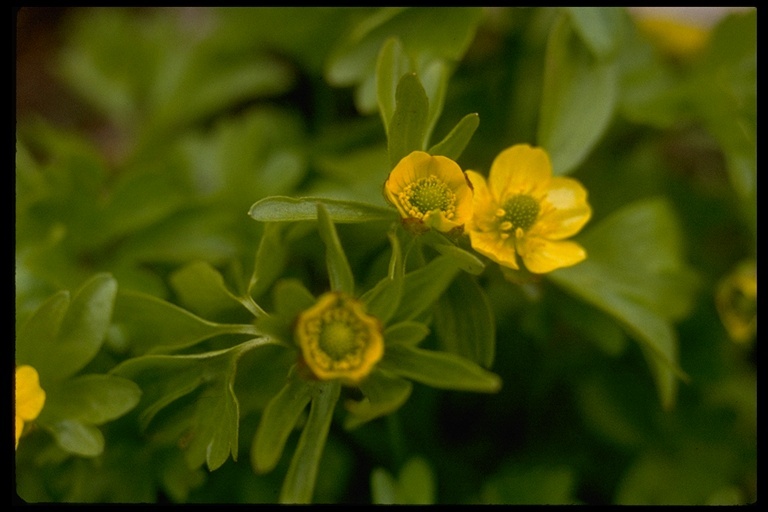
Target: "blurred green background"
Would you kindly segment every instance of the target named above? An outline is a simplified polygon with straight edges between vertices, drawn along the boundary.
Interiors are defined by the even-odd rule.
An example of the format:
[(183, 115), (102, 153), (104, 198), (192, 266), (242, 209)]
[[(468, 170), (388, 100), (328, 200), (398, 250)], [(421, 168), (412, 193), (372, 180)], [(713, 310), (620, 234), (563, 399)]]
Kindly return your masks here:
[[(201, 260), (217, 268), (234, 289), (246, 282), (264, 227), (246, 215), (254, 202), (271, 195), (330, 197), (385, 205), (380, 189), (388, 173), (387, 140), (376, 104), (376, 57), (388, 36), (400, 37), (432, 99), (445, 95), (433, 132), (436, 143), (467, 113), (478, 113), (480, 125), (457, 163), (485, 174), (497, 153), (518, 142), (540, 145), (549, 151), (557, 174), (572, 174), (586, 186), (594, 214), (579, 239), (591, 254), (586, 263), (524, 285), (508, 282), (493, 264), (478, 278), (494, 316), (496, 355), (492, 370), (504, 379), (501, 392), (489, 395), (443, 391), (417, 385), (403, 408), (351, 432), (333, 425), (322, 459), (314, 501), (351, 503), (742, 504), (757, 500), (755, 298), (749, 291), (756, 281), (756, 10), (709, 11), (706, 16), (609, 8), (22, 8), (16, 14), (16, 331), (53, 292), (78, 289), (94, 275), (109, 271), (121, 289), (143, 292), (191, 309), (174, 281), (184, 266)], [(24, 435), (16, 453), (16, 491), (24, 501), (226, 503), (275, 502), (288, 459), (267, 475), (256, 475), (246, 454), (269, 390), (254, 389), (254, 378), (240, 376), (270, 368), (269, 353), (258, 352), (241, 360), (235, 391), (240, 403), (240, 457), (212, 470), (184, 459), (184, 437), (171, 427), (146, 437), (131, 414), (103, 424), (104, 451), (90, 457), (67, 452), (41, 427)], [(365, 224), (338, 227), (358, 282), (375, 284), (382, 261), (382, 230)], [(299, 278), (315, 294), (326, 287), (318, 236), (296, 230), (283, 276)], [(84, 370), (104, 374), (129, 355), (112, 336)], [(661, 364), (653, 350), (660, 339), (677, 359), (678, 373)], [(220, 310), (217, 321), (249, 322), (242, 312)]]

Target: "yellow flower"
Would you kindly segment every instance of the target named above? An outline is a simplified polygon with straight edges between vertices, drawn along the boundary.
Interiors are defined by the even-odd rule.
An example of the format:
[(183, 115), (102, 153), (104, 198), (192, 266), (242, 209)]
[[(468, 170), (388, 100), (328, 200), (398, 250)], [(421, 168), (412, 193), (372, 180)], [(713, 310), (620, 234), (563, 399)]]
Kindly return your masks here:
[(529, 271), (535, 273), (546, 273), (559, 268), (573, 265), (585, 259), (587, 253), (578, 243), (563, 240), (577, 233), (591, 217), (591, 209), (587, 202), (587, 192), (577, 180), (564, 177), (553, 177), (549, 158), (544, 150), (521, 144), (502, 151), (492, 164), (488, 181), (475, 171), (466, 171), (474, 189), (474, 213), (469, 229), (471, 245), (477, 251), (504, 266), (519, 270), (517, 258), (518, 254)]
[(708, 42), (709, 33), (707, 29), (674, 19), (658, 17), (648, 17), (646, 18), (638, 18), (635, 22), (640, 32), (650, 39), (662, 52), (673, 57), (682, 58), (694, 55), (702, 50)]
[(27, 365), (17, 366), (15, 373), (15, 421), (16, 447), (18, 447), (18, 443), (22, 433), (25, 422), (30, 422), (37, 418), (44, 406), (46, 395), (44, 391), (39, 384), (39, 377), (37, 371), (31, 366)]
[(644, 35), (659, 51), (668, 56), (682, 60), (694, 56), (702, 51), (708, 43), (713, 27), (723, 18), (731, 13), (738, 12), (745, 12), (755, 7), (700, 7), (682, 6), (669, 7), (652, 6), (648, 7), (629, 7), (629, 11), (640, 33)]
[(384, 187), (386, 199), (397, 208), (402, 218), (407, 221), (423, 223), (442, 232), (455, 231), (462, 233), (472, 214), (472, 191), (465, 174), (456, 162), (444, 156), (433, 156), (421, 151), (414, 151), (402, 159), (390, 173)]
[(730, 338), (737, 343), (746, 343), (752, 340), (756, 332), (756, 303), (757, 287), (756, 264), (753, 259), (742, 263), (719, 283), (716, 294), (716, 305), (722, 322)]
[(299, 315), (295, 330), (295, 335), (302, 352), (304, 360), (316, 377), (322, 380), (339, 379), (346, 383), (356, 384), (366, 377), (383, 355), (384, 345), (381, 325), (378, 319), (365, 313), (362, 302), (340, 292), (328, 292), (320, 297), (314, 306), (304, 311)]

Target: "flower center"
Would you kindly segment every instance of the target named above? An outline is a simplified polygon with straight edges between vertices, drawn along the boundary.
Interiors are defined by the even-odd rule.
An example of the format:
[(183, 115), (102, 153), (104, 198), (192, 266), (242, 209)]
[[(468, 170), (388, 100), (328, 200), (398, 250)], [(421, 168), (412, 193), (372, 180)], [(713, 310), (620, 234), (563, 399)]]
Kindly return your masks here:
[(519, 229), (526, 231), (534, 225), (540, 211), (540, 206), (538, 201), (529, 195), (519, 194), (508, 199), (496, 213), (500, 220), (499, 228), (503, 231), (515, 231)]
[(338, 319), (332, 318), (338, 316), (349, 316), (347, 315), (335, 315), (332, 313), (345, 313), (344, 309), (329, 310), (323, 318), (324, 322), (319, 333), (318, 344), (320, 349), (336, 362), (342, 360), (358, 351), (364, 345), (364, 341), (366, 337), (364, 332), (359, 332), (356, 322), (342, 319)]
[(432, 211), (438, 210), (444, 214), (447, 219), (453, 219), (455, 212), (455, 202), (456, 198), (454, 193), (442, 180), (432, 175), (408, 184), (398, 196), (407, 212), (413, 217), (421, 219), (428, 213)]
[(331, 292), (321, 297), (315, 305), (301, 314), (297, 323), (296, 336), (307, 364), (318, 378), (325, 379), (340, 378), (352, 381), (357, 381), (369, 373), (373, 366), (380, 358), (383, 352), (383, 340), (379, 321), (364, 312), (361, 303), (354, 299), (345, 295)]

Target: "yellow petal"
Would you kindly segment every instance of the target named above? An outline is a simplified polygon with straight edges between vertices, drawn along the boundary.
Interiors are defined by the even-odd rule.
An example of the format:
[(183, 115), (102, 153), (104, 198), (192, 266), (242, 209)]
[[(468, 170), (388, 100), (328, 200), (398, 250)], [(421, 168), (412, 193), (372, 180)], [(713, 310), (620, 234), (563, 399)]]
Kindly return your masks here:
[(535, 231), (531, 234), (536, 234), (552, 240), (559, 240), (576, 234), (587, 223), (591, 216), (591, 208), (587, 202), (587, 193), (583, 186), (576, 180), (563, 177), (554, 177), (550, 183), (550, 187), (545, 196), (548, 206), (542, 213), (539, 219)]
[(15, 381), (16, 388), (15, 393), (15, 399), (16, 415), (24, 421), (30, 421), (35, 419), (39, 414), (43, 407), (45, 400), (45, 393), (39, 384), (39, 377), (37, 371), (32, 367), (28, 365), (23, 365), (16, 368)]
[(582, 261), (586, 258), (586, 252), (581, 245), (571, 241), (552, 241), (536, 237), (526, 237), (518, 243), (518, 250), (526, 267), (530, 272), (540, 274), (550, 272), (559, 268), (571, 266)]
[(24, 425), (24, 421), (17, 415), (16, 414), (15, 421), (15, 429), (16, 447), (18, 447), (18, 443), (22, 433)]
[(512, 195), (523, 194), (539, 197), (544, 194), (552, 173), (549, 158), (546, 152), (540, 148), (535, 148), (525, 144), (519, 144), (506, 149), (499, 154), (492, 164), (488, 181), (491, 192), (501, 204)]
[(519, 269), (517, 261), (513, 238), (509, 238), (505, 240), (500, 237), (498, 232), (490, 232), (470, 231), (470, 241), (473, 249), (502, 265), (515, 269)]
[[(457, 163), (449, 158), (438, 155), (434, 156), (422, 151), (414, 151), (402, 159), (391, 172), (384, 186), (385, 194), (389, 202), (396, 206), (400, 214), (404, 219), (416, 217), (432, 227), (441, 231), (449, 231), (465, 225), (470, 221), (472, 214), (472, 191), (466, 176)], [(450, 192), (453, 196), (453, 207), (452, 218), (447, 218), (443, 212), (419, 212), (419, 215), (414, 215), (411, 207), (402, 199), (402, 194), (408, 186), (430, 176), (437, 178)]]
[(473, 171), (465, 171), (473, 187), (473, 211), (470, 226), (470, 230), (488, 231), (494, 228), (495, 220), (495, 213), (498, 208), (497, 202), (490, 192), (485, 179), (481, 174)]

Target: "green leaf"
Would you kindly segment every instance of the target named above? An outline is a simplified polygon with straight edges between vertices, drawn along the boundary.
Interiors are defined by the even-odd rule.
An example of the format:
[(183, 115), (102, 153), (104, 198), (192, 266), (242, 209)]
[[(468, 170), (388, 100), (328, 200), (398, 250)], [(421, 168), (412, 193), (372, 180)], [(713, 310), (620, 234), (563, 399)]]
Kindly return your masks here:
[(104, 438), (102, 433), (96, 426), (85, 424), (76, 420), (64, 420), (54, 424), (49, 427), (58, 445), (67, 452), (86, 457), (95, 457), (101, 454), (104, 448)]
[(677, 337), (670, 322), (684, 317), (692, 306), (697, 280), (695, 275), (682, 260), (682, 236), (675, 213), (664, 199), (652, 199), (636, 201), (616, 212), (586, 233), (580, 240), (588, 252), (587, 260), (575, 266), (557, 270), (548, 275), (555, 283), (617, 319), (632, 337), (639, 342), (651, 364), (662, 403), (666, 407), (671, 407), (674, 401), (676, 381), (673, 376), (684, 378), (685, 374), (678, 366)]
[(330, 427), (335, 407), (340, 395), (341, 385), (336, 381), (328, 381), (316, 385), (316, 394), (312, 400), (308, 420), (302, 431), (296, 450), (292, 459), (280, 493), (279, 502), (285, 504), (311, 503), (317, 475), (317, 471)]
[[(396, 37), (401, 43), (406, 54), (410, 56), (416, 65), (438, 61), (451, 65), (462, 57), (473, 40), (477, 26), (481, 20), (483, 13), (481, 8), (469, 7), (437, 9), (433, 8), (398, 8), (381, 8), (365, 18), (342, 39), (327, 60), (325, 76), (329, 83), (336, 86), (357, 85), (355, 97), (358, 110), (363, 113), (373, 113), (377, 106), (377, 77), (376, 70), (381, 48), (391, 38)], [(431, 103), (436, 107), (443, 102), (436, 97), (443, 94), (437, 90), (430, 94), (431, 88), (426, 87)], [(428, 66), (412, 70), (423, 76)]]
[(371, 474), (371, 484), (372, 500), (374, 504), (430, 505), (435, 503), (435, 487), (434, 474), (428, 463), (422, 457), (411, 457), (401, 469), (398, 478), (394, 479), (391, 474), (382, 468), (374, 468)]
[(345, 401), (345, 406), (350, 414), (345, 418), (344, 427), (348, 429), (354, 429), (367, 422), (379, 417), (387, 415), (401, 407), (408, 399), (412, 390), (412, 384), (408, 381), (392, 375), (376, 368), (359, 386), (364, 398), (360, 401), (350, 400)]
[(475, 113), (465, 115), (459, 122), (443, 140), (431, 147), (428, 151), (431, 155), (442, 155), (452, 159), (456, 160), (460, 157), (479, 125), (479, 115)]
[(469, 275), (461, 273), (452, 282), (445, 292), (435, 304), (434, 324), (435, 332), (442, 346), (446, 351), (459, 355), (487, 368), (492, 366), (495, 353), (495, 321), (489, 300), (483, 288)]
[(454, 257), (441, 255), (423, 267), (405, 275), (402, 298), (396, 312), (392, 318), (392, 322), (415, 319), (430, 308), (439, 298), (458, 272), (459, 270)]
[(441, 234), (431, 231), (422, 235), (423, 240), (434, 248), (441, 254), (452, 258), (457, 266), (461, 269), (471, 274), (478, 275), (485, 269), (485, 263), (481, 260), (473, 253), (463, 249), (450, 242)]
[(270, 401), (264, 410), (252, 444), (251, 460), (254, 470), (259, 473), (265, 473), (272, 470), (278, 462), (283, 452), (287, 439), (296, 426), (299, 418), (312, 397), (313, 388), (311, 384), (299, 376), (293, 367), (289, 375), (288, 381), (285, 385)]
[(192, 438), (187, 448), (186, 458), (190, 467), (198, 467), (205, 462), (210, 472), (214, 471), (224, 464), (231, 454), (233, 460), (237, 460), (238, 450), (239, 424), (239, 404), (233, 388), (235, 376), (235, 370), (233, 366), (228, 372), (227, 376), (207, 387), (198, 398), (191, 430)]
[(171, 284), (178, 295), (180, 302), (198, 314), (208, 317), (215, 318), (223, 312), (244, 306), (242, 300), (236, 296), (228, 289), (220, 272), (207, 262), (197, 261), (189, 264), (170, 275)]
[(121, 416), (135, 407), (141, 397), (141, 390), (136, 384), (127, 379), (111, 375), (94, 375), (80, 376), (66, 380), (46, 391), (46, 403), (38, 420), (42, 424), (49, 424), (67, 420), (75, 420), (85, 424), (94, 425), (100, 425)]
[(572, 27), (584, 43), (597, 58), (606, 58), (612, 55), (617, 49), (621, 40), (623, 26), (621, 22), (622, 8), (616, 7), (564, 7), (570, 18)]
[(574, 496), (574, 472), (568, 467), (527, 466), (523, 467), (513, 466), (503, 471), (484, 486), (482, 493), (482, 503), (489, 504), (524, 505), (552, 505), (577, 504), (578, 500)]
[(317, 204), (323, 204), (327, 209), (331, 220), (338, 223), (348, 223), (365, 222), (377, 220), (395, 220), (397, 216), (395, 210), (378, 206), (352, 201), (328, 199), (324, 198), (295, 198), (280, 196), (272, 196), (261, 200), (254, 204), (249, 211), (249, 215), (256, 220), (263, 222), (281, 222), (311, 220), (317, 220)]
[(119, 293), (115, 305), (114, 323), (133, 351), (138, 354), (156, 351), (175, 350), (188, 347), (215, 336), (226, 334), (235, 334), (258, 335), (256, 329), (251, 324), (223, 324), (211, 322), (200, 318), (185, 310), (153, 296), (139, 292), (125, 291)]
[(389, 232), (388, 237), (392, 246), (392, 254), (390, 260), (388, 272), (388, 276), (380, 281), (371, 289), (361, 296), (361, 300), (366, 305), (368, 313), (378, 318), (385, 325), (397, 309), (401, 298), (404, 273), (404, 261), (399, 239), (395, 232)]
[(392, 344), (416, 345), (422, 341), (430, 332), (429, 328), (422, 323), (411, 321), (404, 321), (388, 326), (384, 332), (384, 338), (387, 345)]
[(408, 57), (404, 52), (402, 46), (397, 38), (390, 38), (383, 45), (378, 56), (376, 66), (376, 88), (379, 110), (386, 133), (389, 134), (389, 127), (396, 108), (396, 90), (401, 77), (411, 70), (412, 66)]
[(193, 355), (148, 355), (127, 360), (114, 368), (111, 373), (130, 379), (138, 384), (143, 392), (138, 407), (140, 427), (147, 429), (160, 411), (170, 406), (181, 398), (190, 397), (194, 399), (192, 407), (183, 410), (183, 415), (173, 420), (184, 427), (184, 435), (187, 440), (186, 457), (191, 467), (197, 467), (205, 462), (210, 470), (214, 470), (222, 465), (230, 455), (237, 458), (238, 429), (239, 421), (238, 402), (233, 389), (238, 358), (246, 351), (272, 343), (269, 338), (253, 339), (228, 349)]
[(614, 113), (618, 92), (617, 67), (613, 61), (598, 61), (575, 35), (566, 18), (562, 17), (555, 25), (549, 37), (545, 57), (544, 79), (537, 136), (538, 144), (550, 154), (554, 175), (568, 174), (578, 166), (600, 140)]
[(292, 279), (286, 279), (276, 282), (273, 294), (275, 312), (269, 316), (261, 317), (257, 320), (257, 327), (273, 338), (282, 342), (288, 346), (294, 346), (294, 323), (298, 315), (303, 311), (314, 305), (316, 301), (314, 297), (300, 281)]
[(36, 311), (22, 328), (18, 338), (18, 361), (34, 366), (44, 382), (63, 379), (76, 373), (96, 356), (104, 340), (110, 324), (117, 287), (117, 283), (113, 277), (107, 274), (98, 274), (86, 282), (74, 295), (70, 302), (68, 292), (59, 292), (53, 296)]
[(61, 291), (52, 295), (35, 310), (21, 327), (17, 336), (15, 357), (17, 364), (29, 364), (38, 370), (42, 384), (46, 383), (48, 372), (48, 367), (55, 367), (56, 358), (49, 358), (48, 355), (55, 345), (61, 323), (67, 311), (70, 301), (70, 293), (66, 291)]
[(501, 379), (497, 375), (462, 357), (448, 353), (431, 351), (405, 345), (392, 345), (387, 347), (383, 358), (379, 364), (379, 368), (389, 371), (403, 377), (437, 388), (491, 393), (499, 391), (501, 385)]
[(396, 94), (396, 107), (388, 133), (388, 147), (390, 164), (393, 168), (402, 158), (414, 151), (424, 151), (429, 109), (429, 103), (423, 87), (416, 73), (410, 73), (402, 76), (398, 84)]
[(248, 286), (248, 292), (251, 297), (260, 298), (282, 273), (287, 263), (288, 251), (282, 234), (284, 225), (277, 223), (269, 223), (265, 225), (255, 257), (253, 273)]
[(325, 246), (326, 252), (326, 262), (331, 288), (334, 291), (340, 291), (351, 295), (354, 294), (354, 278), (345, 253), (338, 236), (335, 226), (328, 213), (327, 209), (320, 202), (317, 206), (318, 226), (320, 236)]

